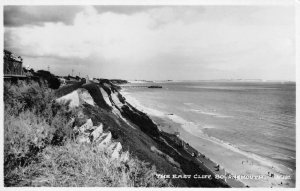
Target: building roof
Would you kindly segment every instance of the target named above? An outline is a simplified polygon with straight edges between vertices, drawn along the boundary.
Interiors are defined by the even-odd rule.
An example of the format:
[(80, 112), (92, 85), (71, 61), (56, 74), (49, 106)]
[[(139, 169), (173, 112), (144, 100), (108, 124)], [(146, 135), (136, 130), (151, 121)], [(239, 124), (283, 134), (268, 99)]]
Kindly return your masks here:
[(4, 49), (4, 58), (9, 59), (11, 59), (18, 62), (22, 62), (23, 60), (21, 56), (17, 56), (13, 54), (13, 53), (9, 51)]

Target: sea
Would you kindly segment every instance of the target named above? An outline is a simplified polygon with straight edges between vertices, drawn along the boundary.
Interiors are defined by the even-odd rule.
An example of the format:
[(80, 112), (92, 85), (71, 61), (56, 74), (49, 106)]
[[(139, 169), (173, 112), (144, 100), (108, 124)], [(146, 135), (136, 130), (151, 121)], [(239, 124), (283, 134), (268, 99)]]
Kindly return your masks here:
[[(182, 129), (189, 134), (200, 137), (206, 136), (213, 141), (217, 141), (230, 147), (237, 152), (244, 154), (249, 157), (279, 165), (294, 174), (296, 167), (296, 84), (293, 82), (254, 82), (190, 81), (168, 82), (144, 83), (130, 83), (123, 87), (125, 94), (132, 96), (136, 101), (144, 106), (170, 118), (177, 122), (182, 124)], [(144, 86), (155, 85), (163, 87), (161, 88), (148, 88)]]

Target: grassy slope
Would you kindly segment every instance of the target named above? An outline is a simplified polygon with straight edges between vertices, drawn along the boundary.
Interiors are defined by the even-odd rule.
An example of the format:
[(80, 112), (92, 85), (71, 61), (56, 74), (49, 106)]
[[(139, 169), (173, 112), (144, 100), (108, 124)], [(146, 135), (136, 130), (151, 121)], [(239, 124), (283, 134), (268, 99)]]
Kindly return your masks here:
[[(21, 83), (17, 85), (6, 83), (4, 90), (5, 113), (4, 122), (4, 185), (7, 186), (160, 186), (171, 186), (167, 181), (155, 178), (156, 169), (134, 157), (130, 156), (130, 161), (123, 163), (113, 160), (103, 152), (98, 151), (93, 145), (86, 144), (80, 145), (73, 142), (72, 126), (67, 123), (70, 117), (76, 115), (78, 110), (72, 111), (65, 105), (60, 105), (52, 101), (55, 97), (53, 91), (49, 91), (35, 83)], [(70, 92), (81, 86), (77, 84), (73, 86), (69, 86), (57, 91), (56, 95)], [(98, 108), (97, 111), (105, 111), (108, 115), (108, 111)], [(112, 121), (114, 116), (110, 116)]]

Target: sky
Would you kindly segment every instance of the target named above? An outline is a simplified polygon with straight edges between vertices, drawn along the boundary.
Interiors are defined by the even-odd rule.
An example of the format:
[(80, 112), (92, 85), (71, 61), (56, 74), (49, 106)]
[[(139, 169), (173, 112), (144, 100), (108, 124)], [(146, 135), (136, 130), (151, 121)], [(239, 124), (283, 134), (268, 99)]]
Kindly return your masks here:
[(295, 81), (295, 24), (294, 7), (290, 5), (248, 6), (220, 6), (205, 5), (201, 6), (107, 6), (4, 6), (4, 48), (13, 52), (23, 57), (24, 65), (31, 67), (35, 70), (48, 70), (57, 75), (66, 75), (71, 74), (76, 75), (100, 78), (115, 78), (131, 80), (203, 80), (226, 79), (245, 79), (286, 80)]

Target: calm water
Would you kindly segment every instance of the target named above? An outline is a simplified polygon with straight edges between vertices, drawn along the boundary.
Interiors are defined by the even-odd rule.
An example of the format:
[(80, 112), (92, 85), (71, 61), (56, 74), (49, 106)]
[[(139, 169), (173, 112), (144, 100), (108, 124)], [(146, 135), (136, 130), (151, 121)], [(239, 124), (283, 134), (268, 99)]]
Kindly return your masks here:
[[(295, 132), (296, 124), (295, 119), (296, 105), (296, 100), (295, 83), (288, 83), (284, 84), (278, 83), (258, 83), (226, 82), (173, 82), (171, 83), (159, 83), (164, 89), (132, 88), (128, 88), (127, 91), (133, 94), (136, 99), (147, 106), (167, 113), (173, 113), (196, 125), (198, 130), (192, 133), (203, 133), (221, 140), (236, 146), (241, 150), (253, 153), (295, 170), (296, 162), (295, 158), (296, 152), (296, 141)], [(135, 84), (138, 85), (146, 85), (144, 84)]]

